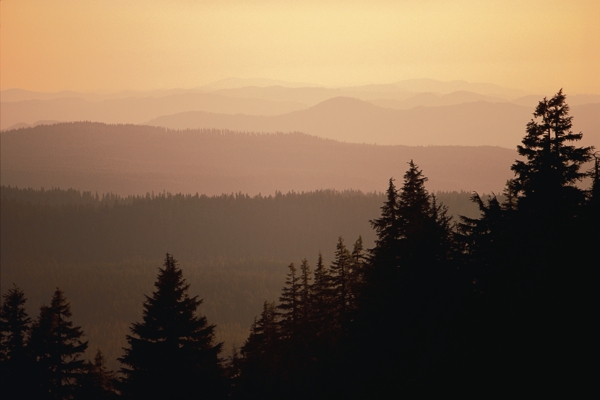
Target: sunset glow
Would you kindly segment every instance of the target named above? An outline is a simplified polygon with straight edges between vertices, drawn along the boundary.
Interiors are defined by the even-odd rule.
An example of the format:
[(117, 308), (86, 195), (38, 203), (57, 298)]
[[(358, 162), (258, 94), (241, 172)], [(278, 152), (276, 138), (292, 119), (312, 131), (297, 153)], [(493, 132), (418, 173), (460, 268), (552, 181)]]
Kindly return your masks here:
[(562, 87), (571, 94), (600, 92), (600, 3), (596, 1), (432, 1), (251, 1), (135, 1), (3, 0), (1, 4), (1, 87), (45, 91), (73, 90), (112, 91), (201, 86), (228, 77), (276, 79), (333, 86), (393, 82), (405, 79), (424, 78), (488, 82), (532, 92), (553, 92)]

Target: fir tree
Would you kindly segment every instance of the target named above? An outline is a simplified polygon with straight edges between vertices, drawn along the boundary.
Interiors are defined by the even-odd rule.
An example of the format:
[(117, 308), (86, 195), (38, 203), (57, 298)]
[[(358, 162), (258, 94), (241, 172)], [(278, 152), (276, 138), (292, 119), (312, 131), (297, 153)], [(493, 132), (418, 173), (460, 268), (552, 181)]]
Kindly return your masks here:
[(364, 290), (365, 276), (367, 260), (363, 245), (362, 236), (359, 236), (354, 244), (351, 256), (351, 260), (350, 277), (349, 281), (350, 287), (349, 304), (350, 312), (355, 312), (358, 305), (358, 300)]
[(27, 353), (26, 343), (29, 337), (31, 319), (27, 315), (25, 308), (26, 299), (23, 291), (15, 285), (2, 297), (4, 301), (0, 313), (0, 392), (8, 399), (14, 399), (27, 397), (29, 376), (32, 366), (30, 358)]
[(188, 292), (189, 286), (183, 278), (182, 273), (173, 257), (167, 253), (163, 268), (160, 269), (152, 297), (146, 296), (143, 313), (143, 322), (132, 324), (131, 335), (127, 336), (129, 347), (125, 349), (125, 355), (119, 359), (122, 365), (121, 371), (124, 376), (122, 388), (123, 395), (128, 398), (161, 399), (169, 398), (188, 399), (201, 397), (214, 399), (222, 397), (224, 388), (219, 358), (222, 343), (214, 343), (214, 325), (209, 325), (205, 317), (198, 315), (197, 310), (202, 302), (197, 296), (189, 297)]
[(375, 246), (371, 251), (371, 261), (374, 263), (387, 266), (387, 269), (392, 269), (397, 266), (397, 252), (399, 236), (399, 222), (400, 218), (398, 206), (398, 192), (394, 184), (394, 179), (390, 177), (388, 188), (386, 192), (386, 201), (381, 208), (381, 214), (380, 218), (369, 221), (372, 227), (376, 232), (377, 238), (375, 242)]
[(71, 319), (70, 303), (66, 301), (63, 292), (57, 288), (52, 298), (50, 306), (41, 306), (39, 318), (34, 322), (29, 346), (36, 362), (37, 379), (40, 391), (39, 396), (43, 398), (64, 399), (70, 398), (77, 392), (80, 380), (85, 370), (85, 361), (81, 358), (88, 346), (88, 341), (82, 341), (83, 333), (81, 327), (73, 325)]
[(279, 332), (277, 322), (277, 315), (275, 303), (265, 301), (263, 305), (263, 309), (260, 318), (254, 322), (251, 328), (249, 336), (241, 350), (242, 355), (247, 359), (256, 359), (262, 357), (270, 348), (274, 348), (279, 338)]
[(331, 274), (329, 269), (324, 264), (322, 255), (319, 251), (318, 259), (314, 274), (314, 279), (311, 290), (312, 294), (312, 302), (313, 318), (317, 326), (321, 329), (323, 328), (322, 322), (326, 320), (329, 314), (330, 307), (329, 303), (331, 296)]
[(340, 235), (336, 247), (335, 258), (330, 267), (331, 275), (331, 288), (333, 292), (333, 299), (334, 321), (338, 334), (346, 327), (347, 321), (350, 297), (352, 257), (344, 244), (343, 238)]
[(280, 323), (282, 336), (285, 338), (290, 338), (294, 336), (298, 333), (298, 326), (300, 318), (301, 290), (300, 278), (297, 274), (297, 270), (293, 262), (288, 266), (289, 271), (286, 277), (286, 281), (279, 300), (280, 304), (276, 307), (280, 310)]
[(444, 237), (448, 235), (449, 227), (445, 209), (440, 205), (435, 204), (435, 198), (429, 195), (424, 185), (427, 179), (411, 159), (408, 171), (404, 174), (404, 182), (398, 200), (399, 224), (399, 251), (402, 263), (401, 268), (424, 268), (440, 251), (440, 246), (446, 241)]
[(526, 135), (516, 149), (519, 155), (525, 157), (527, 161), (517, 160), (511, 167), (515, 174), (515, 178), (510, 182), (511, 190), (518, 199), (519, 208), (544, 212), (562, 209), (570, 209), (582, 203), (584, 198), (583, 192), (574, 185), (587, 174), (580, 171), (581, 165), (590, 160), (593, 147), (576, 147), (569, 143), (581, 140), (582, 133), (575, 133), (571, 131), (573, 117), (568, 115), (569, 109), (566, 98), (561, 89), (553, 98), (540, 101), (533, 114), (534, 118), (527, 124)]
[[(464, 349), (481, 348), (480, 352), (471, 354), (473, 365), (477, 365), (470, 373), (484, 385), (491, 386), (510, 381), (507, 390), (555, 386), (555, 382), (568, 382), (565, 365), (571, 365), (578, 378), (583, 373), (575, 367), (579, 364), (575, 355), (587, 350), (587, 344), (575, 351), (576, 343), (585, 343), (580, 333), (589, 331), (584, 322), (593, 311), (586, 305), (596, 304), (595, 289), (578, 278), (587, 274), (589, 260), (595, 256), (594, 247), (598, 241), (598, 231), (585, 209), (585, 192), (575, 185), (587, 174), (581, 171), (582, 164), (591, 158), (592, 147), (576, 147), (573, 143), (581, 140), (583, 134), (570, 131), (573, 123), (561, 89), (553, 98), (540, 101), (526, 129), (526, 134), (516, 152), (525, 159), (515, 161), (511, 168), (515, 175), (506, 185), (507, 200), (502, 204), (494, 197), (485, 202), (476, 194), (473, 198), (483, 212), (480, 219), (462, 218), (461, 236), (473, 276), (477, 304), (471, 311), (477, 331), (467, 333)], [(496, 365), (510, 365), (510, 371), (495, 369)], [(557, 330), (556, 326), (569, 326), (566, 330)], [(533, 370), (538, 371), (535, 377), (528, 374)], [(569, 384), (569, 391), (577, 385)], [(481, 374), (486, 369), (494, 372)]]
[(312, 279), (312, 273), (308, 262), (305, 257), (301, 262), (300, 291), (301, 292), (300, 299), (300, 307), (301, 329), (303, 332), (307, 332), (309, 328), (309, 324), (312, 311), (311, 297), (312, 295), (311, 291), (312, 285), (309, 283)]

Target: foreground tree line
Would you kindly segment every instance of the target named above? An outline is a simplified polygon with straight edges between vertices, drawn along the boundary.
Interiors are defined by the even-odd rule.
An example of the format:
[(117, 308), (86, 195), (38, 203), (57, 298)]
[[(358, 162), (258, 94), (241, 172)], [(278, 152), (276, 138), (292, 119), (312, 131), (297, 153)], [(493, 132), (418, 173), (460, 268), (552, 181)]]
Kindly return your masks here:
[[(563, 388), (573, 394), (593, 373), (582, 365), (581, 356), (591, 350), (591, 317), (597, 298), (587, 273), (597, 256), (594, 249), (600, 241), (600, 178), (598, 158), (592, 171), (583, 171), (583, 164), (593, 159), (593, 148), (573, 146), (582, 136), (573, 132), (563, 91), (540, 102), (517, 153), (525, 159), (512, 165), (515, 177), (506, 184), (505, 199), (472, 197), (482, 212), (481, 218), (465, 218), (453, 225), (445, 207), (425, 190), (426, 177), (412, 160), (399, 190), (390, 179), (380, 217), (370, 222), (377, 236), (373, 249), (364, 249), (360, 236), (349, 248), (340, 236), (332, 264), (325, 265), (320, 255), (313, 270), (306, 259), (288, 266), (288, 274), (278, 302), (265, 301), (261, 315), (256, 318), (246, 342), (228, 361), (219, 358), (223, 345), (214, 341), (214, 326), (197, 312), (202, 300), (188, 295), (188, 287), (177, 263), (168, 253), (152, 294), (145, 299), (142, 322), (132, 324), (118, 376), (105, 369), (100, 351), (93, 361), (82, 361), (87, 346), (80, 328), (71, 326), (69, 305), (59, 289), (33, 322), (24, 311), (25, 295), (15, 286), (5, 294), (1, 314), (2, 392), (14, 398), (108, 398), (119, 395), (128, 398), (262, 398), (374, 398), (392, 395), (414, 397), (445, 393), (477, 394), (556, 393)], [(576, 185), (587, 176), (592, 176), (591, 188), (584, 190)]]

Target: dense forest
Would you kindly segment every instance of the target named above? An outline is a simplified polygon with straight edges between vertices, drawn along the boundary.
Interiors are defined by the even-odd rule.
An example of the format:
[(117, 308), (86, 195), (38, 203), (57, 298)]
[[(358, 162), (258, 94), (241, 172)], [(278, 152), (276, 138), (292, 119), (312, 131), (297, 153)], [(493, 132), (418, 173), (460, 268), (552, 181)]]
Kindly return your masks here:
[[(205, 196), (161, 193), (127, 197), (59, 189), (37, 190), (2, 186), (1, 229), (2, 292), (8, 290), (14, 282), (27, 292), (30, 311), (45, 303), (56, 286), (63, 289), (72, 301), (76, 320), (84, 329), (91, 344), (102, 349), (110, 367), (116, 368), (129, 323), (140, 315), (139, 302), (151, 286), (155, 271), (166, 251), (171, 251), (185, 264), (186, 276), (194, 291), (206, 299), (202, 310), (217, 324), (217, 338), (226, 342), (225, 352), (229, 353), (234, 345), (240, 346), (248, 335), (248, 327), (266, 299), (276, 300), (288, 261), (307, 257), (315, 262), (320, 250), (327, 261), (332, 258), (337, 237), (341, 235), (352, 241), (361, 235), (366, 246), (371, 246), (375, 237), (367, 222), (377, 216), (385, 195), (381, 193), (341, 192), (325, 191), (254, 196), (235, 194), (209, 197)], [(468, 192), (438, 192), (437, 196), (456, 215), (479, 216), (477, 206), (469, 200)]]
[[(239, 195), (215, 197), (168, 195), (124, 198), (59, 191), (45, 192), (2, 187), (2, 270), (7, 268), (28, 283), (43, 275), (50, 303), (40, 308), (38, 317), (24, 305), (33, 291), (22, 282), (5, 291), (0, 317), (3, 392), (14, 398), (194, 398), (374, 398), (387, 396), (426, 397), (454, 393), (466, 396), (503, 395), (576, 395), (594, 378), (582, 355), (591, 353), (593, 313), (597, 299), (589, 274), (600, 238), (600, 161), (592, 147), (576, 147), (583, 134), (573, 133), (564, 94), (560, 90), (553, 98), (540, 101), (528, 126), (502, 197), (470, 196), (479, 213), (466, 213), (453, 220), (442, 195), (432, 196), (426, 189), (427, 176), (412, 159), (401, 179), (390, 179), (385, 194), (319, 192), (258, 197)], [(101, 352), (83, 356), (89, 345), (82, 329), (70, 319), (90, 309), (72, 310), (63, 290), (51, 288), (45, 278), (67, 269), (66, 278), (89, 274), (106, 279), (102, 287), (84, 286), (79, 290), (107, 295), (113, 290), (127, 290), (129, 303), (114, 306), (123, 310), (136, 302), (137, 314), (130, 317), (118, 368), (108, 368)], [(222, 344), (216, 337), (219, 326), (197, 296), (193, 268), (174, 259), (172, 253), (200, 266), (211, 265), (221, 272), (228, 267), (246, 275), (228, 274), (229, 289), (235, 291), (242, 280), (276, 280), (280, 290), (255, 292), (261, 304), (245, 342), (225, 360)], [(146, 283), (155, 278), (154, 291), (138, 297), (139, 282), (107, 276), (110, 269), (124, 277), (131, 272), (123, 258), (147, 272)], [(200, 289), (202, 299), (226, 299), (222, 292)], [(271, 269), (261, 278), (252, 274), (252, 266), (261, 263)], [(589, 188), (577, 186), (586, 176), (592, 178)], [(153, 252), (161, 253), (162, 265), (156, 278), (157, 258)], [(466, 194), (448, 194), (448, 204), (461, 198)], [(290, 218), (285, 229), (276, 229), (281, 218)], [(318, 252), (336, 246), (327, 260)], [(584, 170), (588, 161), (595, 161), (592, 170)], [(328, 229), (335, 222), (336, 240)], [(210, 219), (212, 215), (220, 215), (223, 222)], [(287, 271), (279, 262), (286, 256)], [(238, 261), (233, 267), (227, 265), (229, 259)]]

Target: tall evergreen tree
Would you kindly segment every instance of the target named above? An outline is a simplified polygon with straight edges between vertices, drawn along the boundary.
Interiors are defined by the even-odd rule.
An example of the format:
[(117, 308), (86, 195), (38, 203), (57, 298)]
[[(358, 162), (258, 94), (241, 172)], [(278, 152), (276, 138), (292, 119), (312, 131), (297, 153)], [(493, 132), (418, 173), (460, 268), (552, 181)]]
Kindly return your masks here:
[(533, 114), (534, 118), (527, 124), (526, 135), (517, 147), (518, 154), (527, 160), (517, 160), (511, 167), (515, 174), (515, 178), (511, 182), (512, 190), (519, 199), (518, 203), (520, 208), (533, 211), (550, 212), (549, 206), (554, 211), (569, 209), (582, 203), (584, 199), (583, 191), (574, 186), (587, 174), (580, 171), (582, 165), (591, 159), (592, 147), (576, 147), (569, 143), (581, 140), (583, 134), (571, 132), (573, 117), (568, 115), (569, 109), (566, 98), (561, 89), (553, 98), (540, 101)]
[(313, 318), (316, 324), (320, 329), (324, 328), (323, 323), (328, 317), (330, 308), (329, 303), (331, 296), (331, 285), (330, 287), (331, 277), (330, 270), (325, 266), (321, 252), (319, 252), (318, 258), (314, 274), (314, 279), (311, 290), (312, 294), (312, 302)]
[(146, 296), (143, 313), (143, 322), (132, 324), (131, 335), (127, 336), (129, 347), (125, 349), (125, 355), (119, 359), (122, 365), (121, 372), (124, 376), (122, 388), (122, 393), (126, 398), (139, 399), (164, 399), (168, 398), (189, 399), (200, 397), (214, 399), (223, 397), (224, 391), (219, 355), (223, 343), (214, 343), (214, 326), (207, 323), (206, 317), (198, 315), (197, 310), (202, 302), (197, 296), (189, 297), (188, 292), (189, 286), (186, 282), (172, 255), (167, 253), (163, 268), (160, 268), (152, 297)]
[(250, 334), (241, 350), (241, 358), (239, 362), (239, 376), (234, 382), (233, 396), (237, 398), (261, 398), (268, 399), (281, 397), (279, 390), (279, 369), (280, 353), (279, 329), (277, 321), (276, 305), (272, 302), (264, 301), (263, 309), (259, 319), (255, 319), (250, 330)]
[(367, 261), (367, 257), (364, 250), (362, 236), (359, 236), (355, 242), (351, 253), (350, 284), (350, 293), (349, 300), (350, 312), (355, 313), (358, 306), (358, 300), (364, 290), (365, 276)]
[(333, 293), (333, 299), (332, 299), (334, 314), (334, 318), (333, 322), (338, 333), (341, 333), (347, 325), (347, 321), (350, 302), (351, 278), (352, 258), (344, 243), (343, 239), (340, 235), (336, 247), (335, 258), (330, 267), (331, 275), (331, 286)]
[(280, 316), (280, 323), (282, 336), (285, 338), (291, 338), (298, 333), (298, 326), (300, 318), (301, 290), (300, 278), (297, 274), (297, 270), (293, 262), (288, 266), (289, 271), (286, 277), (286, 281), (279, 300), (280, 304), (277, 306)]
[(78, 389), (80, 380), (85, 370), (85, 361), (81, 358), (88, 347), (88, 341), (81, 341), (84, 335), (80, 326), (73, 326), (71, 319), (70, 303), (66, 300), (62, 291), (57, 288), (52, 298), (50, 306), (41, 306), (39, 318), (34, 322), (29, 347), (36, 360), (39, 386), (41, 398), (66, 399), (73, 397)]
[(311, 299), (312, 295), (311, 290), (312, 286), (310, 282), (312, 279), (312, 273), (306, 257), (301, 262), (300, 271), (301, 269), (300, 284), (300, 319), (301, 331), (306, 334), (309, 330), (309, 326), (312, 312), (312, 304)]
[[(527, 388), (535, 390), (538, 395), (538, 388), (555, 386), (557, 382), (566, 381), (569, 374), (562, 366), (570, 365), (575, 372), (578, 362), (574, 356), (587, 348), (573, 349), (589, 329), (585, 322), (591, 311), (586, 305), (598, 303), (590, 298), (595, 289), (578, 278), (588, 273), (587, 262), (594, 257), (594, 247), (600, 236), (585, 209), (585, 192), (576, 185), (586, 174), (580, 167), (591, 158), (592, 147), (576, 147), (573, 143), (582, 139), (582, 133), (571, 132), (572, 122), (565, 96), (561, 89), (554, 97), (540, 101), (526, 129), (526, 134), (516, 152), (525, 159), (518, 160), (510, 167), (516, 176), (507, 182), (506, 190), (507, 200), (501, 204), (495, 197), (485, 202), (478, 196), (473, 196), (483, 213), (480, 219), (462, 218), (461, 232), (474, 276), (474, 288), (479, 302), (472, 310), (476, 328), (465, 348), (481, 348), (480, 352), (471, 355), (474, 367), (469, 373), (485, 387), (511, 381), (506, 390)], [(497, 365), (511, 365), (510, 369), (493, 369)], [(531, 370), (539, 371), (535, 377), (528, 374)], [(559, 330), (555, 326), (568, 326), (568, 330)], [(493, 374), (480, 374), (489, 369)]]
[(370, 250), (372, 263), (382, 265), (386, 265), (388, 270), (393, 270), (397, 265), (397, 254), (399, 235), (399, 228), (400, 214), (398, 204), (398, 192), (394, 184), (394, 179), (390, 177), (388, 188), (386, 192), (386, 200), (381, 208), (381, 217), (370, 221), (371, 226), (376, 232), (377, 236), (374, 248)]
[(3, 297), (3, 302), (0, 313), (0, 392), (8, 399), (14, 399), (27, 397), (32, 366), (31, 360), (27, 353), (26, 343), (29, 337), (31, 320), (28, 316), (25, 309), (26, 298), (23, 291), (14, 284)]

